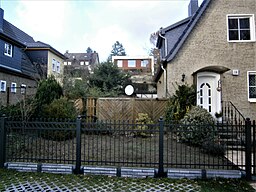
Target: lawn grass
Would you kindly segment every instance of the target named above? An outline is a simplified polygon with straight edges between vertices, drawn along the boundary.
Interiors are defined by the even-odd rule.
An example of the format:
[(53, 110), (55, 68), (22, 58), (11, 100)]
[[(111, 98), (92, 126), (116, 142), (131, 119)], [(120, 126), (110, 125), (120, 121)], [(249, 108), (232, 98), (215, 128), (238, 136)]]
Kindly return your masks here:
[(183, 191), (222, 192), (250, 192), (255, 191), (250, 185), (249, 183), (244, 180), (238, 179), (221, 179), (201, 180), (197, 180), (179, 179), (177, 180), (165, 178), (150, 178), (144, 179), (122, 178), (118, 177), (98, 176), (72, 175), (51, 174), (47, 173), (37, 173), (19, 172), (12, 170), (0, 169), (0, 191), (5, 191), (9, 187), (15, 185), (19, 185), (23, 183), (45, 183), (54, 189), (54, 185), (60, 186), (64, 186), (72, 190), (77, 189), (82, 191), (86, 189), (90, 191), (99, 191), (103, 190), (112, 191), (145, 191), (151, 189), (150, 191)]

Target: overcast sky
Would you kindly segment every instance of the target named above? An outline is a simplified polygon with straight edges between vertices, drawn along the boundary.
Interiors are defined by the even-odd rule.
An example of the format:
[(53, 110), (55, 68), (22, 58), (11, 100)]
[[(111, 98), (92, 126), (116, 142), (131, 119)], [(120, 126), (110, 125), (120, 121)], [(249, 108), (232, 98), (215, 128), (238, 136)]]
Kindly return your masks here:
[[(123, 44), (127, 55), (146, 55), (153, 45), (149, 42), (150, 34), (157, 31), (161, 27), (166, 27), (187, 17), (188, 15), (188, 5), (190, 0), (154, 0), (156, 1), (134, 0), (126, 1), (122, 0), (116, 1), (106, 0), (102, 1), (98, 0), (45, 0), (41, 1), (37, 0), (0, 0), (2, 9), (4, 9), (4, 18), (31, 36), (37, 41), (41, 41), (49, 44), (62, 53), (65, 53), (67, 49), (70, 52), (85, 52), (88, 46), (99, 53), (100, 61), (105, 61), (112, 50), (112, 45), (117, 41)], [(199, 5), (201, 4), (203, 0), (199, 0)]]

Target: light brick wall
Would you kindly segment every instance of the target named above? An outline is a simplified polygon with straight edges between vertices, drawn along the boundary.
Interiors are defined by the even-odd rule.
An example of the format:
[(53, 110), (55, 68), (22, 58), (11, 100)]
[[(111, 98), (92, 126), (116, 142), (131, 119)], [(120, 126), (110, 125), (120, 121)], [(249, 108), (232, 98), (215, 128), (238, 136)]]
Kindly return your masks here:
[[(208, 66), (221, 66), (231, 69), (222, 75), (221, 74), (222, 86), (222, 99), (226, 101), (231, 101), (242, 113), (245, 117), (249, 117), (252, 119), (256, 119), (256, 103), (251, 103), (248, 101), (247, 90), (247, 71), (256, 71), (256, 42), (242, 43), (229, 43), (227, 40), (227, 14), (256, 14), (256, 0), (213, 0), (210, 4), (191, 33), (174, 59), (167, 66), (167, 76), (169, 93), (172, 95), (175, 91), (173, 83), (181, 84), (181, 76), (184, 72), (186, 76), (185, 83), (193, 84), (196, 76), (192, 76), (198, 70)], [(240, 73), (240, 76), (232, 76), (232, 69), (239, 69)], [(158, 96), (161, 96), (163, 90), (162, 83), (158, 91)]]

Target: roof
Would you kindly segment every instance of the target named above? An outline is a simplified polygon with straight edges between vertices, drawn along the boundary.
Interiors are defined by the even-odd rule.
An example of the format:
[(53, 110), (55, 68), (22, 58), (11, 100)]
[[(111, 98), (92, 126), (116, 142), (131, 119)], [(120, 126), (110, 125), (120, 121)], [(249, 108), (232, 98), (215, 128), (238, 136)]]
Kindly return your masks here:
[(44, 43), (40, 41), (35, 42), (34, 40), (34, 42), (30, 42), (26, 43), (25, 44), (28, 50), (33, 50), (40, 49), (38, 50), (45, 49), (49, 50), (51, 51), (62, 58), (63, 59), (67, 59), (67, 57), (58, 51), (48, 44)]
[[(177, 34), (172, 37), (171, 41), (173, 42), (172, 45), (173, 45), (169, 50), (167, 55), (162, 61), (165, 65), (174, 59), (180, 49), (192, 31), (203, 14), (207, 8), (211, 0), (204, 0), (201, 5), (193, 16), (174, 24), (164, 29), (165, 33), (169, 32), (170, 34), (173, 30), (177, 29), (177, 26), (182, 27), (178, 29), (180, 29), (183, 27), (185, 28), (181, 31), (180, 31), (173, 34)], [(160, 67), (155, 77), (155, 81), (157, 81), (160, 77), (163, 72), (163, 71)]]
[(24, 44), (30, 42), (34, 42), (34, 41), (33, 37), (30, 36), (24, 32), (7, 21), (5, 20), (3, 20), (3, 31), (2, 33), (8, 37), (19, 42), (19, 43)]
[(71, 61), (69, 60), (85, 61), (89, 61), (90, 66), (91, 65), (100, 63), (99, 62), (98, 53), (94, 52), (88, 53), (71, 53), (67, 52), (64, 54), (68, 59), (66, 60)]

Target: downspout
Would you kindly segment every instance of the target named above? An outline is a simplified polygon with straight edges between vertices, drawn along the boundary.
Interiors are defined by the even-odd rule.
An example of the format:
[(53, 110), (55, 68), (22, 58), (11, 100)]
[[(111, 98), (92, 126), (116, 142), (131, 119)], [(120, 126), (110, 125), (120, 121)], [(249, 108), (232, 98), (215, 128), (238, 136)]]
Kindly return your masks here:
[(164, 78), (163, 82), (164, 86), (164, 93), (166, 99), (167, 97), (167, 77), (166, 70), (163, 66), (163, 64), (161, 64), (161, 68), (164, 72)]
[(166, 37), (162, 36), (160, 32), (159, 31), (159, 36), (164, 39), (165, 44), (164, 42), (165, 48), (165, 56), (164, 57), (168, 56), (167, 55), (167, 49), (168, 51), (167, 46), (167, 41)]
[[(163, 66), (163, 64), (161, 64), (161, 68), (164, 72), (164, 81), (163, 79), (164, 83), (163, 81), (164, 87), (165, 93), (164, 94), (166, 99), (167, 97), (167, 75), (166, 70)], [(161, 32), (159, 32), (159, 36), (164, 39), (165, 50), (164, 48), (165, 52), (164, 58), (165, 56), (166, 58), (168, 50), (167, 47), (167, 41), (166, 36), (165, 38), (162, 34), (161, 36)]]

